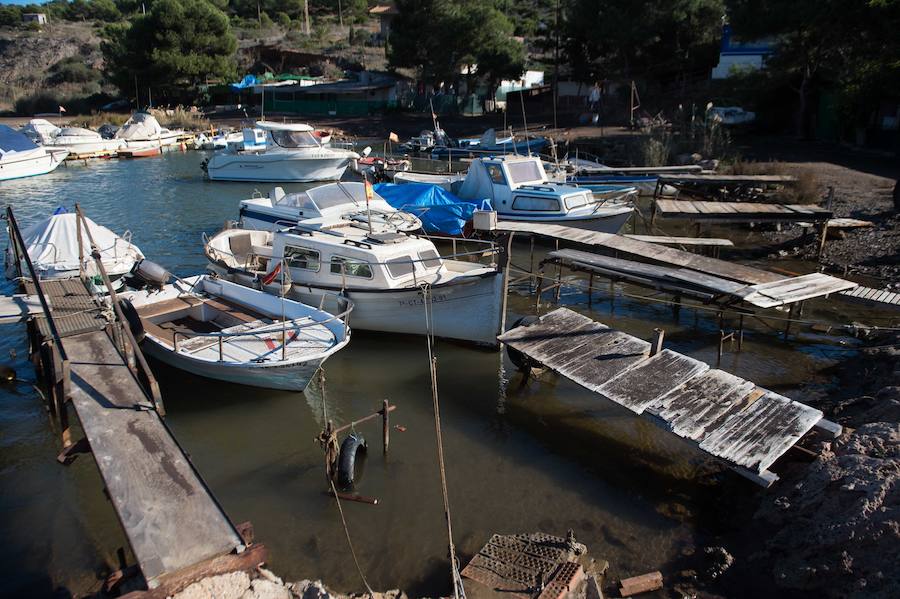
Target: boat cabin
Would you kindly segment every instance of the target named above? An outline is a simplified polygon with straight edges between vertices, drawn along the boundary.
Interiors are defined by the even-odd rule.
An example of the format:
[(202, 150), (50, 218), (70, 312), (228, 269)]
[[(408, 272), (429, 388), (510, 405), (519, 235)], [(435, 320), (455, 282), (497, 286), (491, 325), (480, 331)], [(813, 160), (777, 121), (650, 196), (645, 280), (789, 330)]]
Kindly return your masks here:
[(475, 159), (471, 164), (464, 180), (456, 193), (463, 199), (489, 199), (497, 212), (502, 215), (526, 215), (552, 217), (566, 216), (573, 211), (585, 211), (598, 202), (589, 189), (549, 182), (541, 160), (537, 157), (499, 156)]
[(397, 232), (368, 233), (354, 225), (346, 225), (337, 229), (314, 232), (296, 229), (275, 233), (272, 245), (273, 256), (283, 257), (290, 270), (292, 280), (322, 287), (343, 288), (372, 288), (385, 289), (409, 287), (425, 282), (434, 283), (446, 269), (438, 252), (431, 241)]

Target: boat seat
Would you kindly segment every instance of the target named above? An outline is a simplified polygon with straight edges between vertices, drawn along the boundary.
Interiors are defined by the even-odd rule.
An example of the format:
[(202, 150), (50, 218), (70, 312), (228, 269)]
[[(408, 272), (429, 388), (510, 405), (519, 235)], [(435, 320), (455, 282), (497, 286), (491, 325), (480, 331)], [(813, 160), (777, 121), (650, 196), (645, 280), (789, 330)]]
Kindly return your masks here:
[(251, 252), (252, 244), (252, 238), (250, 232), (238, 234), (229, 236), (229, 246), (232, 254), (237, 258), (244, 258)]

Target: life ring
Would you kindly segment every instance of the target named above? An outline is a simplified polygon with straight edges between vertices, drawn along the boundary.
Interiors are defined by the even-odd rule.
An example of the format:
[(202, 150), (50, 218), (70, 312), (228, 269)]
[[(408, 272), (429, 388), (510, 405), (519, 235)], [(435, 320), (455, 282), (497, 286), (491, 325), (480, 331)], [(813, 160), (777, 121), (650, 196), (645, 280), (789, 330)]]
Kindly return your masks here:
[[(536, 362), (523, 353), (515, 349), (507, 343), (506, 348), (507, 354), (512, 362), (518, 369), (526, 372), (532, 368), (538, 367), (541, 365)], [(514, 324), (512, 328), (516, 328), (520, 326), (529, 326), (535, 323), (540, 319), (536, 316), (526, 316), (517, 320)]]
[(136, 309), (129, 299), (123, 298), (118, 301), (118, 305), (121, 310), (136, 341), (140, 342), (145, 337), (145, 331), (140, 317)]
[(357, 433), (350, 433), (341, 444), (338, 471), (338, 479), (339, 485), (343, 488), (351, 488), (354, 484), (357, 461), (358, 454), (367, 452), (367, 445), (363, 436)]

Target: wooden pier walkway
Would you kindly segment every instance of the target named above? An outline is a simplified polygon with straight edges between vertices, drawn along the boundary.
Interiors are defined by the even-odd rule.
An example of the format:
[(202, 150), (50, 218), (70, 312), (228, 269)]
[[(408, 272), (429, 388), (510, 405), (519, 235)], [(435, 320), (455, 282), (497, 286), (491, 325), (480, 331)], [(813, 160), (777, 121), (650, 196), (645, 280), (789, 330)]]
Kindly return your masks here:
[(778, 222), (807, 222), (822, 223), (827, 221), (832, 217), (833, 211), (813, 205), (764, 203), (758, 202), (732, 202), (662, 199), (655, 199), (652, 209), (651, 222), (656, 218), (689, 220), (694, 221), (713, 221), (721, 223)]
[[(250, 544), (229, 519), (165, 423), (162, 401), (155, 381), (121, 311), (96, 298), (89, 289), (89, 281), (79, 278), (39, 281), (30, 260), (21, 249), (23, 242), (11, 210), (6, 211), (16, 240), (15, 249), (28, 271), (20, 273), (28, 295), (37, 299), (42, 309), (28, 320), (30, 343), (49, 409), (59, 427), (63, 449), (58, 461), (67, 465), (79, 453), (92, 453), (109, 499), (116, 512), (151, 597), (171, 595), (201, 576), (250, 568), (264, 560), (265, 547)], [(75, 442), (68, 415), (71, 403), (84, 437)], [(94, 260), (109, 288), (109, 281), (98, 259)]]
[(851, 290), (845, 291), (840, 294), (843, 298), (861, 301), (868, 303), (876, 303), (887, 307), (900, 308), (900, 293), (884, 290), (871, 288), (862, 286), (859, 286)]
[(724, 462), (741, 474), (764, 486), (770, 485), (779, 478), (767, 469), (815, 426), (833, 435), (840, 435), (840, 426), (823, 419), (822, 412), (689, 357), (615, 330), (565, 308), (560, 308), (543, 316), (534, 324), (514, 328), (500, 335), (498, 339), (542, 366), (549, 368), (607, 399), (651, 421), (710, 455)]

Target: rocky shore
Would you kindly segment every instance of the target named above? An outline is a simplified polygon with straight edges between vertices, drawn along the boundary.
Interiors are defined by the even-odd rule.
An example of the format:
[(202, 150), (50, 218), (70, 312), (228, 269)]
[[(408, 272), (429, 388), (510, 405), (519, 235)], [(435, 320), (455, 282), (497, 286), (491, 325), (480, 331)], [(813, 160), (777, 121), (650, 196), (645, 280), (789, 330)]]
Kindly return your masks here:
[[(328, 590), (321, 581), (304, 580), (295, 582), (285, 582), (270, 571), (258, 566), (254, 572), (239, 571), (205, 578), (188, 586), (174, 595), (171, 599), (361, 599), (369, 597), (368, 593), (363, 594), (345, 595)], [(381, 593), (375, 592), (372, 599), (406, 599), (406, 594), (398, 590), (394, 590)]]

